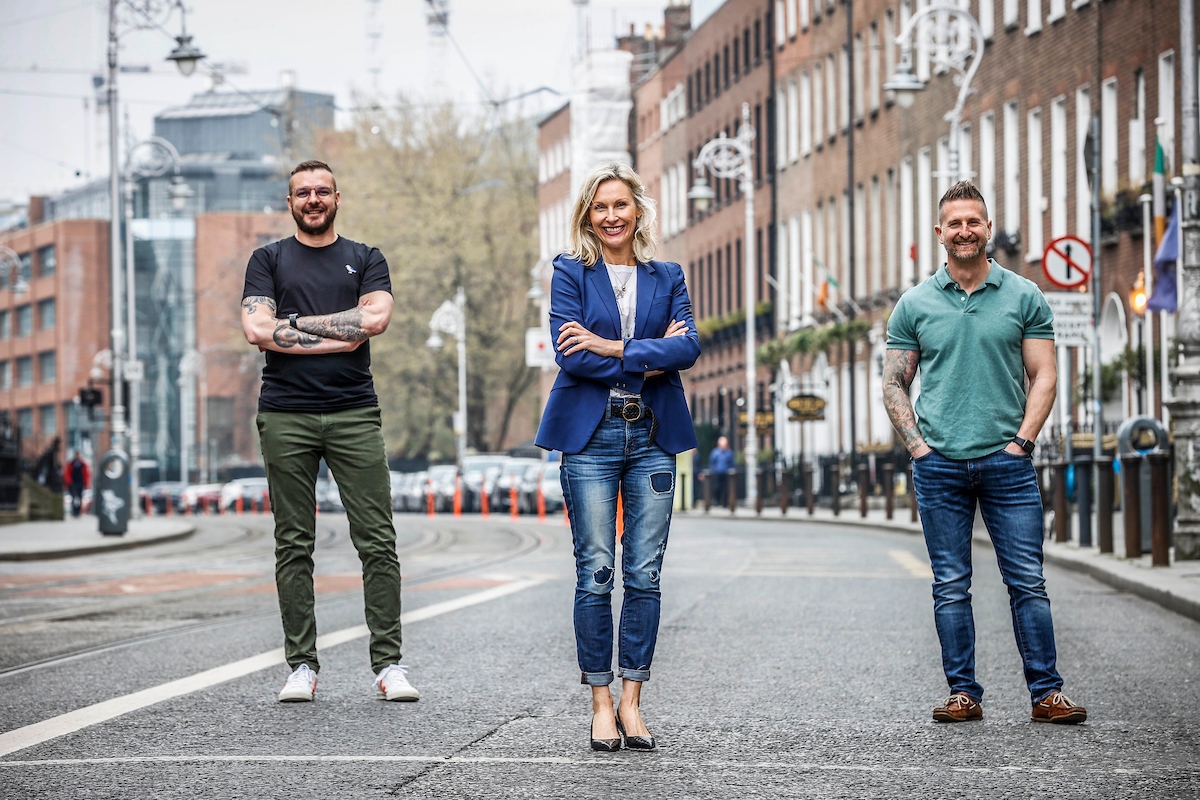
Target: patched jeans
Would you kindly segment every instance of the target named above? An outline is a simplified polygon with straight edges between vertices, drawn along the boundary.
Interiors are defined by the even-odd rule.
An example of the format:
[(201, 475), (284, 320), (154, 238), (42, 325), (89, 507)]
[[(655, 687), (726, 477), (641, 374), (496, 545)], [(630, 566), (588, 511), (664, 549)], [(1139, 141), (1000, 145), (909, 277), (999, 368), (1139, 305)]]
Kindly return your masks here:
[(618, 675), (627, 680), (648, 681), (660, 619), (660, 579), (672, 511), (675, 477), (675, 458), (650, 441), (650, 421), (627, 422), (612, 413), (612, 404), (582, 452), (563, 456), (560, 478), (571, 525), (577, 574), (573, 616), (582, 684), (600, 687), (612, 683), (613, 624), (610, 596), (615, 585), (617, 496), (620, 489), (623, 499), (622, 574), (623, 594), (619, 638)]
[(1033, 704), (1061, 688), (1063, 681), (1056, 669), (1056, 652), (1050, 605), (1043, 577), (1043, 511), (1035, 471), (1030, 457), (1012, 455), (1002, 450), (979, 459), (962, 461), (948, 459), (935, 451), (913, 460), (913, 483), (934, 577), (933, 590), (935, 623), (941, 645), (943, 666), (951, 693), (963, 692), (978, 702), (984, 690), (975, 677), (975, 634), (970, 591), (972, 572), (972, 532), (977, 502), (995, 551), (1002, 578), (1008, 590), (1016, 642), (1023, 661), (1024, 674)]

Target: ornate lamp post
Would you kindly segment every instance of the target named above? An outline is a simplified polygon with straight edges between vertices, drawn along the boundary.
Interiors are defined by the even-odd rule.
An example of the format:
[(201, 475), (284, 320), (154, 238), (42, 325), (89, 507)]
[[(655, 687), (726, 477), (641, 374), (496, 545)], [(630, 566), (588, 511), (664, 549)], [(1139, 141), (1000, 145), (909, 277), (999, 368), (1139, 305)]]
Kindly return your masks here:
[(705, 177), (706, 170), (717, 178), (738, 178), (745, 201), (745, 240), (743, 265), (745, 306), (745, 362), (747, 430), (744, 446), (744, 456), (746, 468), (746, 501), (752, 508), (757, 498), (757, 471), (758, 437), (756, 423), (757, 401), (756, 326), (756, 294), (754, 206), (754, 157), (753, 142), (757, 134), (750, 122), (750, 108), (748, 103), (743, 103), (742, 121), (735, 139), (728, 138), (724, 133), (704, 145), (693, 162), (696, 172), (696, 181), (687, 195), (699, 213), (704, 213), (715, 196)]
[(456, 438), (456, 451), (457, 459), (460, 464), (466, 448), (467, 440), (466, 362), (465, 293), (460, 285), (453, 301), (446, 300), (434, 313), (430, 321), (431, 334), (426, 343), (431, 349), (438, 350), (444, 345), (440, 334), (454, 336), (456, 341), (458, 366), (458, 397), (459, 409), (454, 418), (454, 430)]
[[(966, 100), (970, 93), (970, 84), (985, 50), (985, 38), (977, 20), (954, 0), (933, 0), (929, 5), (913, 14), (895, 40), (901, 47), (901, 59), (896, 72), (882, 88), (895, 92), (898, 105), (906, 108), (911, 106), (915, 98), (915, 93), (924, 89), (925, 83), (914, 74), (912, 66), (912, 42), (918, 35), (936, 67), (955, 70), (960, 89), (955, 106), (944, 117), (950, 124), (948, 155), (948, 177), (952, 183), (966, 177), (960, 174), (959, 148), (961, 117)], [(932, 24), (921, 24), (928, 18), (932, 18)]]

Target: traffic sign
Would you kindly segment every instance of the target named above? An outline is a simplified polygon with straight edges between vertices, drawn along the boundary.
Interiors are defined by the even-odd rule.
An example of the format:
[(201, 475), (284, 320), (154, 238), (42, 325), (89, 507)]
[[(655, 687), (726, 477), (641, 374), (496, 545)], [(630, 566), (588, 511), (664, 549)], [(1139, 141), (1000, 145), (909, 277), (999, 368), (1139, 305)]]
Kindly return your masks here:
[(526, 367), (537, 367), (546, 368), (555, 366), (555, 350), (548, 329), (538, 327), (526, 329)]
[(1069, 235), (1056, 238), (1047, 245), (1043, 253), (1042, 264), (1044, 273), (1051, 282), (1064, 289), (1076, 288), (1087, 282), (1092, 270), (1092, 252), (1088, 243), (1078, 237)]
[(1044, 295), (1053, 313), (1053, 323), (1056, 346), (1079, 347), (1091, 346), (1093, 342), (1093, 328), (1092, 297), (1089, 293), (1071, 292), (1048, 292)]

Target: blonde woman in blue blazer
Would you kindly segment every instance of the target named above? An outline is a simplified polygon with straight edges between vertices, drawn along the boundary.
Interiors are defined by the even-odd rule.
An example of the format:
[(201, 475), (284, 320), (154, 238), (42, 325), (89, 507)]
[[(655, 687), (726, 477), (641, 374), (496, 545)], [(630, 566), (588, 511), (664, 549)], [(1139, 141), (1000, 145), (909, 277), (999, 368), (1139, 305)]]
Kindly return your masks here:
[[(641, 686), (649, 679), (660, 617), (660, 582), (675, 489), (675, 455), (697, 446), (679, 372), (692, 366), (701, 351), (682, 270), (678, 264), (656, 260), (655, 207), (636, 172), (620, 162), (599, 165), (585, 178), (571, 218), (571, 253), (555, 258), (551, 292), (550, 320), (560, 371), (546, 405), (535, 443), (563, 453), (560, 476), (571, 524), (577, 573), (573, 618), (582, 684), (591, 686), (593, 714), (589, 737), (593, 750), (654, 749), (655, 743), (640, 714)], [(617, 675), (623, 679), (618, 710), (610, 693), (614, 632), (610, 597), (616, 581), (616, 516), (618, 491), (623, 497), (624, 521), (621, 568), (623, 590)]]

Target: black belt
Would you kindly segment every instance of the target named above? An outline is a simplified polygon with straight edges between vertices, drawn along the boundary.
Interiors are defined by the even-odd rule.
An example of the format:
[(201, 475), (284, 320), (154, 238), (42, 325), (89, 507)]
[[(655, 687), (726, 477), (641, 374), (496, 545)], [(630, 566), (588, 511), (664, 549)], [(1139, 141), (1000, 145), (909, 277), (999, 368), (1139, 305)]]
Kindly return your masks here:
[(637, 422), (652, 414), (650, 409), (637, 398), (625, 398), (611, 397), (610, 402), (614, 415), (619, 417), (628, 422)]

